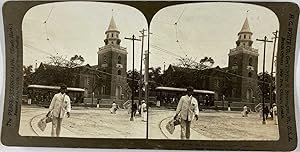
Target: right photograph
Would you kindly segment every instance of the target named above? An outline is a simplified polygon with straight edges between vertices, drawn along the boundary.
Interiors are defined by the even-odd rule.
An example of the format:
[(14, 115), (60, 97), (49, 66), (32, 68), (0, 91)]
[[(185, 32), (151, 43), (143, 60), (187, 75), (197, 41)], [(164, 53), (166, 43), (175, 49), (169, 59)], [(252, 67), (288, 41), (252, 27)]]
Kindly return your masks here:
[(279, 31), (279, 22), (276, 14), (269, 9), (264, 7), (250, 4), (234, 3), (194, 3), (166, 7), (157, 12), (150, 23), (149, 72), (148, 139), (185, 140), (253, 140), (258, 141), (279, 140), (278, 118), (277, 114), (278, 108), (276, 104), (276, 60)]

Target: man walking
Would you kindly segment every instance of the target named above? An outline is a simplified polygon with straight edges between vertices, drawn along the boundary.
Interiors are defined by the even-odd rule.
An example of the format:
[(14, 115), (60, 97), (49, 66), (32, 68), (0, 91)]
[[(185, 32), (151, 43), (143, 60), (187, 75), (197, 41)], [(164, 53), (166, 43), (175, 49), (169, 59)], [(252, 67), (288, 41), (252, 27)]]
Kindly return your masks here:
[(49, 111), (46, 116), (48, 117), (48, 116), (52, 115), (52, 129), (51, 136), (54, 137), (59, 137), (60, 135), (61, 127), (62, 123), (62, 119), (67, 115), (67, 117), (70, 117), (71, 106), (71, 102), (69, 97), (70, 96), (66, 95), (67, 87), (66, 85), (62, 85), (60, 88), (60, 93), (55, 94), (51, 102), (49, 109)]
[(190, 139), (190, 133), (191, 121), (192, 121), (195, 115), (197, 121), (198, 119), (199, 111), (198, 107), (198, 103), (196, 99), (192, 96), (193, 92), (193, 88), (192, 87), (188, 87), (187, 90), (187, 95), (181, 97), (177, 106), (176, 113), (174, 119), (177, 119), (178, 115), (180, 115), (181, 121), (181, 139)]

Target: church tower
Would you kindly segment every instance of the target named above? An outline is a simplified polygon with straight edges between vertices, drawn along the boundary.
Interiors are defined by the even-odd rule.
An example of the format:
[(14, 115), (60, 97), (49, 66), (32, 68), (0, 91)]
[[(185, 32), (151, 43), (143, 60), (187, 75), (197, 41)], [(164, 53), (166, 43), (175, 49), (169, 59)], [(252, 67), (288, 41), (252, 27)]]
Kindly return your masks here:
[(98, 69), (102, 71), (105, 79), (100, 90), (101, 91), (100, 93), (103, 98), (114, 99), (115, 99), (119, 100), (124, 99), (125, 91), (125, 90), (127, 86), (127, 52), (126, 48), (120, 46), (121, 40), (119, 37), (120, 32), (117, 27), (113, 17), (112, 15), (108, 28), (105, 33), (106, 37), (104, 41), (105, 45), (98, 50)]
[(249, 105), (254, 105), (258, 100), (258, 78), (257, 74), (258, 62), (258, 50), (252, 47), (253, 42), (252, 39), (252, 33), (249, 26), (248, 19), (246, 18), (242, 27), (242, 28), (238, 34), (238, 39), (236, 42), (236, 48), (230, 49), (229, 55), (229, 62), (228, 69), (230, 73), (235, 74), (232, 76), (231, 93), (231, 97), (233, 101), (239, 102), (243, 102)]

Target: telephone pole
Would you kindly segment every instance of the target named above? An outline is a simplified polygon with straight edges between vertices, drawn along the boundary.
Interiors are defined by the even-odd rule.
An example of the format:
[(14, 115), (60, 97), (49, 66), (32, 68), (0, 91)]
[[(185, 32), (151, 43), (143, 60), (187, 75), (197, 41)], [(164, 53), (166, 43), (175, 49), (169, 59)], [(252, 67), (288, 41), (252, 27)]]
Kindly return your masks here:
[(132, 62), (133, 60), (132, 67), (132, 87), (131, 85), (132, 92), (131, 99), (132, 97), (131, 110), (131, 114), (130, 121), (133, 121), (134, 120), (133, 115), (133, 111), (134, 97), (134, 92), (135, 94), (134, 87), (134, 54), (135, 56), (134, 51), (134, 42), (136, 41), (140, 41), (140, 39), (136, 39), (135, 35), (133, 35), (133, 36), (129, 38), (125, 37), (125, 39), (132, 40), (133, 44), (133, 58)]
[(143, 57), (144, 56), (143, 51), (144, 41), (144, 37), (148, 36), (144, 34), (146, 33), (144, 32), (148, 31), (144, 29), (141, 31), (139, 32), (143, 35), (139, 36), (140, 37), (142, 38), (141, 55), (140, 68), (140, 74), (139, 89), (139, 104), (141, 103), (142, 89), (143, 78), (142, 77), (142, 71)]
[(263, 100), (263, 110), (262, 108), (263, 116), (263, 120), (262, 124), (266, 124), (265, 119), (265, 111), (264, 113), (265, 105), (265, 60), (266, 44), (268, 42), (274, 42), (272, 41), (267, 40), (267, 36), (265, 36), (264, 39), (255, 39), (258, 41), (263, 41), (264, 43), (264, 48), (263, 63), (263, 84), (262, 88), (263, 92), (262, 90)]
[(276, 43), (278, 36), (277, 37), (278, 31), (277, 29), (276, 31), (271, 33), (275, 36), (273, 37), (274, 41), (273, 52), (272, 58), (271, 71), (270, 75), (271, 74), (270, 90), (270, 100), (271, 100), (270, 104), (273, 104), (273, 87), (272, 89), (273, 83), (273, 74), (274, 60), (275, 53)]

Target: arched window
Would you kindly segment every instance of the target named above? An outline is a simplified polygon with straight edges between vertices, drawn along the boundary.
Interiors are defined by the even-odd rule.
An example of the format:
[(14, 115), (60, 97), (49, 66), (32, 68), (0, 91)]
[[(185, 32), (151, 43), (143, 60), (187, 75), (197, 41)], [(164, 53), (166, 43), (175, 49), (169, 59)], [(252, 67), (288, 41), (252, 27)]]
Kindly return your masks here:
[(121, 75), (121, 70), (118, 70), (118, 75)]
[(118, 56), (118, 64), (121, 64), (121, 56)]
[(237, 63), (237, 57), (235, 55), (234, 60), (234, 65), (238, 64)]
[(111, 35), (113, 38), (113, 33)]
[(104, 84), (101, 89), (101, 94), (106, 94), (106, 86)]
[(104, 64), (107, 63), (107, 59), (106, 55), (103, 55), (103, 62)]
[(239, 39), (241, 39), (241, 35), (240, 34)]
[(252, 61), (253, 63), (252, 58), (253, 57), (250, 57), (249, 60), (249, 66), (252, 66)]
[(244, 35), (244, 39), (246, 39), (246, 35)]
[(252, 73), (250, 71), (248, 74), (248, 77), (252, 77)]
[(251, 36), (249, 34), (249, 39), (251, 39)]
[(253, 90), (250, 88), (248, 88), (247, 91), (246, 98), (248, 101), (252, 101), (253, 103)]

